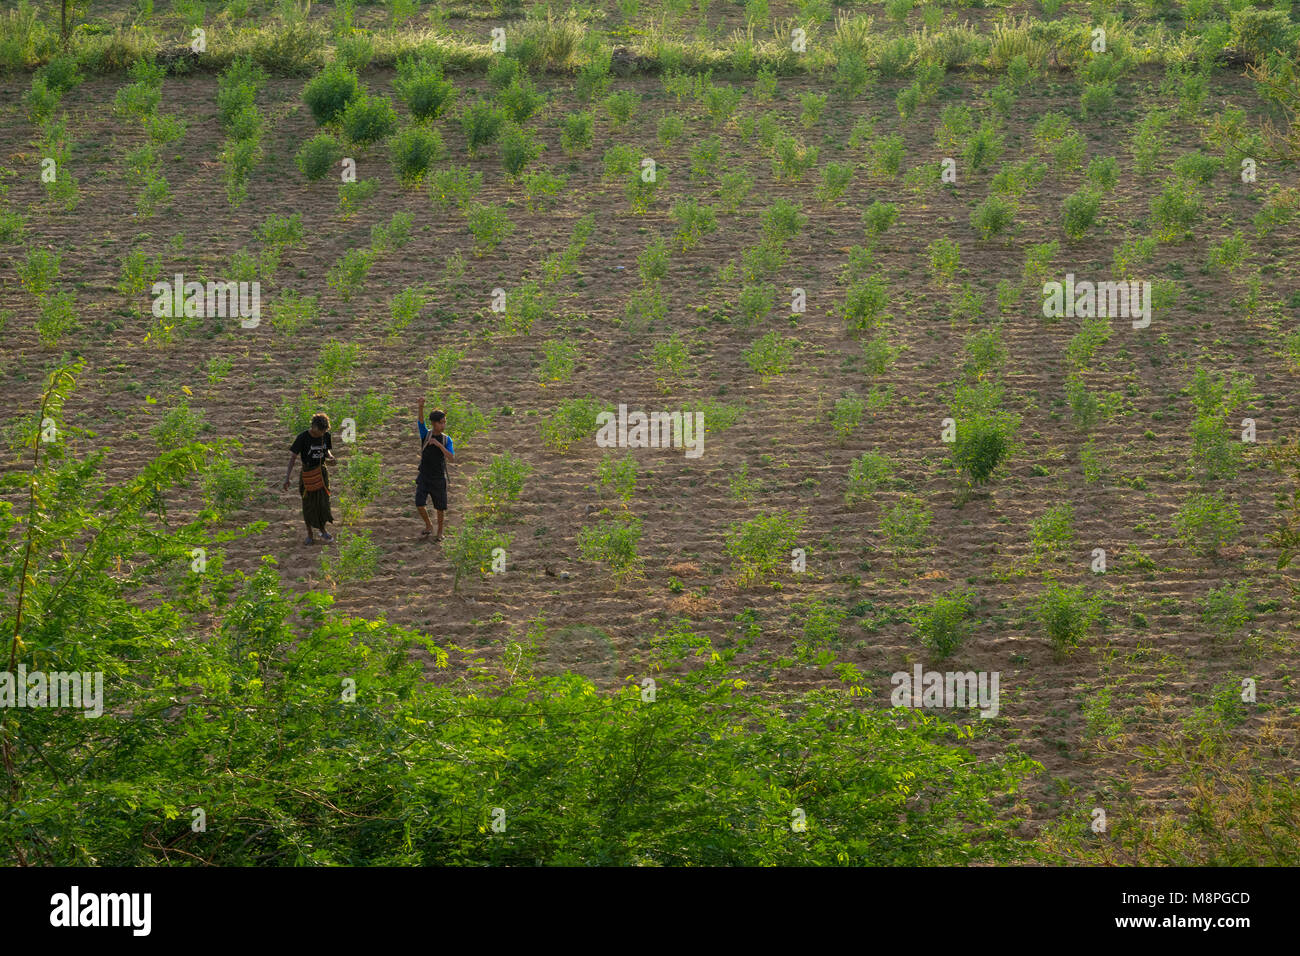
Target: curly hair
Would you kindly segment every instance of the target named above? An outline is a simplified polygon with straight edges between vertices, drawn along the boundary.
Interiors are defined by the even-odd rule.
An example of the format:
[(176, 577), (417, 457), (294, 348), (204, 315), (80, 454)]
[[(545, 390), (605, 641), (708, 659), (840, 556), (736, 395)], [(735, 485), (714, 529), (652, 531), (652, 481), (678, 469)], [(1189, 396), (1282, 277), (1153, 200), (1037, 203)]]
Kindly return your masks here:
[(328, 415), (322, 413), (318, 413), (313, 416), (310, 424), (311, 428), (323, 431), (330, 431), (330, 423)]

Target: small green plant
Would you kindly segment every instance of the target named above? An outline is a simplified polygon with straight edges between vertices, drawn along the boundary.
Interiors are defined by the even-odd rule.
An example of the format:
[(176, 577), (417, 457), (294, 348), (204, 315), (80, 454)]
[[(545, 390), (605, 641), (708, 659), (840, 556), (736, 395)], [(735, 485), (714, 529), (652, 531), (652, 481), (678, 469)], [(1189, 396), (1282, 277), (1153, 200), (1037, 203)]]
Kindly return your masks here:
[(363, 284), (376, 258), (370, 249), (353, 249), (347, 251), (328, 271), (326, 279), (327, 283), (340, 297), (344, 301), (350, 301)]
[(1100, 193), (1093, 189), (1083, 189), (1066, 197), (1063, 204), (1063, 228), (1067, 237), (1075, 241), (1081, 240), (1093, 225), (1100, 207)]
[(1031, 523), (1031, 542), (1036, 559), (1045, 555), (1059, 553), (1068, 547), (1075, 537), (1073, 521), (1074, 513), (1072, 506), (1067, 502), (1062, 502), (1048, 508), (1046, 512)]
[(656, 341), (651, 348), (651, 363), (654, 370), (657, 385), (663, 391), (669, 391), (672, 385), (685, 377), (689, 361), (689, 349), (675, 331), (669, 338)]
[(762, 490), (763, 484), (761, 480), (750, 476), (748, 463), (742, 463), (739, 469), (729, 478), (728, 485), (729, 494), (732, 499), (745, 502), (755, 499)]
[(441, 390), (447, 387), (450, 383), (451, 376), (464, 357), (463, 352), (450, 346), (443, 346), (434, 351), (427, 364), (427, 380), (430, 386), (436, 390)]
[(474, 251), (476, 256), (483, 256), (494, 249), (514, 232), (514, 223), (510, 220), (504, 207), (500, 205), (470, 202), (465, 209), (467, 225), (475, 240)]
[(908, 494), (903, 496), (894, 506), (881, 517), (881, 531), (886, 541), (898, 558), (925, 546), (929, 538), (929, 528), (932, 521), (932, 512), (924, 500), (917, 496)]
[(387, 328), (390, 341), (396, 341), (415, 318), (419, 316), (426, 303), (426, 290), (416, 287), (407, 287), (390, 301), (390, 318)]
[(947, 658), (957, 650), (973, 630), (974, 593), (966, 589), (956, 589), (937, 595), (927, 604), (921, 606), (913, 615), (912, 623), (923, 644), (939, 659)]
[(849, 467), (845, 499), (846, 504), (869, 500), (876, 491), (892, 478), (893, 466), (887, 456), (875, 451), (867, 451), (854, 460)]
[(1035, 606), (1035, 612), (1042, 624), (1056, 656), (1061, 659), (1081, 643), (1100, 615), (1100, 595), (1088, 596), (1083, 586), (1069, 587), (1050, 582)]
[(855, 392), (851, 391), (835, 401), (831, 417), (832, 429), (837, 439), (841, 444), (848, 439), (860, 423), (865, 406), (863, 399)]
[(624, 515), (618, 518), (606, 520), (582, 528), (578, 535), (579, 552), (583, 559), (607, 564), (615, 573), (623, 577), (631, 577), (639, 571), (640, 559), (637, 550), (642, 534), (642, 520), (632, 515)]
[(303, 97), (318, 125), (325, 125), (340, 119), (349, 105), (361, 95), (361, 88), (356, 73), (344, 63), (337, 61), (326, 66), (321, 73), (308, 82), (303, 93)]
[(427, 122), (435, 120), (442, 116), (454, 102), (456, 92), (453, 83), (444, 78), (440, 64), (404, 56), (398, 60), (395, 89), (416, 119)]
[(988, 412), (973, 410), (956, 418), (956, 433), (950, 454), (953, 462), (971, 486), (978, 487), (988, 483), (1012, 451), (1018, 421), (1009, 413), (992, 411)]
[(952, 281), (960, 264), (960, 248), (957, 242), (946, 237), (942, 237), (931, 242), (927, 248), (932, 275), (938, 282), (947, 283)]
[(462, 579), (475, 575), (485, 576), (492, 572), (494, 562), (509, 548), (512, 536), (495, 528), (484, 520), (476, 518), (467, 518), (460, 527), (449, 532), (443, 544), (443, 552), (453, 570), (453, 593), (457, 592)]
[(738, 572), (741, 586), (747, 586), (759, 576), (773, 573), (780, 564), (791, 559), (791, 552), (802, 535), (806, 517), (799, 513), (776, 511), (771, 513), (733, 524), (726, 534), (724, 551), (732, 560), (734, 569)]
[(542, 383), (565, 382), (571, 378), (576, 367), (579, 352), (577, 343), (570, 339), (559, 339), (543, 342), (544, 357), (539, 370), (539, 376)]
[(637, 468), (635, 458), (629, 454), (617, 460), (611, 457), (606, 457), (601, 460), (597, 468), (597, 478), (602, 490), (615, 494), (626, 506), (630, 501), (634, 493), (637, 479)]
[(1239, 510), (1236, 504), (1226, 500), (1221, 492), (1207, 493), (1194, 492), (1190, 494), (1174, 516), (1173, 527), (1175, 534), (1188, 546), (1201, 554), (1213, 554), (1228, 544), (1240, 534), (1243, 526)]
[(573, 112), (565, 115), (562, 122), (561, 135), (561, 147), (566, 154), (573, 155), (591, 148), (594, 140), (594, 118), (590, 112)]
[(284, 290), (269, 307), (271, 325), (280, 336), (291, 339), (314, 321), (318, 311), (318, 296), (303, 297), (295, 290)]
[(524, 460), (507, 452), (495, 456), (470, 480), (468, 496), (476, 512), (491, 516), (499, 516), (508, 512), (512, 506), (519, 502), (526, 481), (533, 469)]
[(528, 130), (514, 123), (509, 123), (500, 137), (500, 148), (503, 167), (509, 177), (516, 180), (522, 175), (525, 168), (540, 155), (543, 147)]
[(1218, 644), (1229, 644), (1239, 631), (1249, 623), (1251, 616), (1248, 606), (1248, 586), (1245, 582), (1235, 585), (1226, 584), (1219, 588), (1210, 590), (1202, 602), (1202, 622)]
[(461, 126), (466, 138), (469, 155), (474, 158), (483, 147), (496, 140), (506, 119), (504, 111), (483, 100), (479, 100), (465, 108), (461, 118)]
[(575, 442), (592, 437), (597, 429), (599, 413), (610, 411), (606, 405), (592, 398), (573, 398), (562, 400), (556, 410), (541, 420), (540, 431), (543, 442), (550, 448), (560, 453), (567, 452)]
[(796, 344), (785, 339), (776, 331), (772, 331), (759, 338), (744, 353), (745, 360), (764, 383), (786, 372), (792, 363)]
[(1018, 208), (1016, 203), (1008, 197), (994, 194), (987, 197), (977, 205), (970, 218), (971, 225), (985, 241), (1005, 232), (1013, 226)]
[(335, 136), (327, 132), (322, 132), (310, 139), (301, 147), (296, 155), (296, 163), (300, 171), (308, 181), (319, 181), (338, 165), (343, 155), (343, 148)]
[(390, 158), (394, 170), (405, 187), (419, 186), (424, 180), (432, 164), (444, 155), (444, 148), (440, 134), (436, 131), (420, 126), (409, 126), (398, 132), (389, 143)]

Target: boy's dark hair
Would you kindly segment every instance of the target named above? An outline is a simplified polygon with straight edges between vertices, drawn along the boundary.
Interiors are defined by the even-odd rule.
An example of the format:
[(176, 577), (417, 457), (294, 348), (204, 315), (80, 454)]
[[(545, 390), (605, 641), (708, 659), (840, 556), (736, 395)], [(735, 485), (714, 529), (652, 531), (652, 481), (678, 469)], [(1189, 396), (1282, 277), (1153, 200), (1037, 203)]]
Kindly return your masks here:
[(434, 410), (429, 415), (429, 419), (430, 423), (436, 423), (444, 420), (446, 416), (444, 412), (440, 410)]
[(321, 413), (313, 416), (310, 424), (312, 428), (323, 431), (330, 431), (330, 421), (326, 414)]

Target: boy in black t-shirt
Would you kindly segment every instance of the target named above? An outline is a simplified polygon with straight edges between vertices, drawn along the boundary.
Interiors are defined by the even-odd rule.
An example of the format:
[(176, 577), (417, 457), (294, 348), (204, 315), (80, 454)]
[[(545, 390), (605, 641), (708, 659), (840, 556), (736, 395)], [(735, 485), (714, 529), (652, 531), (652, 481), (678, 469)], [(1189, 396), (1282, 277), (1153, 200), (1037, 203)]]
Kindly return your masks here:
[[(429, 415), (430, 427), (426, 428), (424, 421), (424, 399), (420, 397), (418, 405), (417, 426), (421, 442), (421, 460), (417, 477), (415, 503), (418, 512), (425, 522), (426, 528), (421, 534), (422, 538), (434, 535), (433, 540), (441, 542), (445, 514), (447, 507), (447, 463), (455, 460), (453, 442), (445, 432), (445, 413), (436, 410)], [(437, 524), (436, 533), (424, 504), (430, 495), (433, 499), (433, 504), (437, 514)]]
[[(282, 489), (288, 491), (295, 463), (301, 457), (303, 473), (319, 471), (319, 486), (309, 489), (301, 474), (299, 481), (299, 492), (302, 497), (302, 511), (307, 530), (306, 545), (314, 544), (313, 530), (319, 527), (323, 541), (332, 541), (333, 537), (325, 528), (325, 523), (333, 523), (329, 494), (328, 473), (324, 465), (335, 461), (332, 451), (329, 416), (318, 414), (312, 417), (310, 428), (298, 435), (290, 449), (291, 456)], [(317, 476), (313, 474), (313, 485)]]

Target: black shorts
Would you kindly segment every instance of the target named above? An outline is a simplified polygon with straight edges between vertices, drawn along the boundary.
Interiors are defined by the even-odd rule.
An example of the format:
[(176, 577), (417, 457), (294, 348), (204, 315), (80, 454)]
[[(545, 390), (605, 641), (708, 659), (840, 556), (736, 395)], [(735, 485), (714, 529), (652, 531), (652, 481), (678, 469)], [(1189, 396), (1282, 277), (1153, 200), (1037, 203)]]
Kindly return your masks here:
[(427, 497), (431, 496), (434, 508), (438, 511), (447, 511), (447, 485), (445, 476), (427, 477), (419, 474), (416, 483), (415, 503), (417, 507), (425, 507)]

